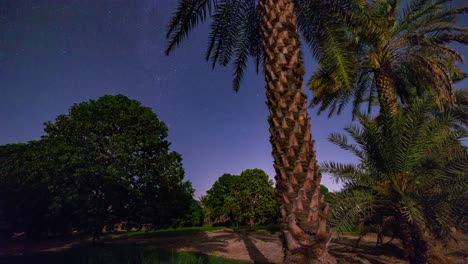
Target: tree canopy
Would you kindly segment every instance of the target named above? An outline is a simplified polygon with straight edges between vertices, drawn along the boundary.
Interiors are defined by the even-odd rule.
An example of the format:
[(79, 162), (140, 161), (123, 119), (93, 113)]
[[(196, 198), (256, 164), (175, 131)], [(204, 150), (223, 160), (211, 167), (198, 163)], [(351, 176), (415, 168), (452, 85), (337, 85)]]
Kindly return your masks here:
[(257, 169), (244, 170), (238, 177), (237, 175), (225, 174), (220, 177), (207, 192), (205, 203), (211, 213), (212, 220), (220, 222), (224, 220), (229, 220), (233, 223), (239, 223), (252, 225), (261, 224), (267, 222), (275, 222), (277, 218), (277, 208), (276, 193), (272, 182), (264, 171)]
[(113, 96), (107, 95), (98, 99), (73, 105), (68, 114), (58, 116), (54, 122), (46, 122), (45, 127), (46, 135), (39, 141), (26, 144), (5, 145), (0, 148), (0, 176), (2, 181), (0, 194), (10, 200), (0, 209), (5, 212), (8, 224), (12, 230), (41, 234), (61, 233), (76, 230), (98, 235), (104, 228), (111, 230), (118, 224), (123, 224), (127, 227), (140, 227), (147, 224), (157, 228), (176, 224), (188, 213), (194, 191), (190, 182), (184, 181), (184, 172), (181, 155), (169, 149), (170, 144), (166, 139), (168, 132), (166, 125), (158, 119), (151, 109), (122, 95)]
[[(332, 49), (325, 46), (319, 61), (319, 69), (312, 77), (308, 84), (315, 94), (311, 105), (319, 105), (319, 112), (329, 109), (329, 114), (340, 113), (351, 100), (354, 114), (359, 112), (361, 104), (367, 102), (370, 110), (377, 96), (380, 108), (387, 107), (392, 113), (396, 111), (398, 102), (405, 104), (428, 93), (441, 109), (446, 103), (453, 104), (454, 100), (453, 82), (461, 80), (466, 77), (461, 68), (456, 62), (463, 62), (462, 56), (451, 43), (468, 44), (468, 30), (460, 24), (459, 16), (467, 12), (467, 8), (447, 1), (357, 1), (346, 10), (345, 14), (337, 14), (335, 20), (322, 22), (329, 25), (325, 29), (334, 33), (325, 37), (343, 49)], [(335, 67), (341, 63), (344, 67)]]

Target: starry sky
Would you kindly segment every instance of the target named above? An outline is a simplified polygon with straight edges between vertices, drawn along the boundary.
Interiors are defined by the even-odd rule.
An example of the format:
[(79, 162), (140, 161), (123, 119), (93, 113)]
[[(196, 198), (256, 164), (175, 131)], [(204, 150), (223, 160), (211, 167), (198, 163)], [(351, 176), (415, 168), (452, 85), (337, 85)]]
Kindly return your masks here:
[[(222, 173), (239, 174), (242, 170), (250, 168), (261, 168), (273, 179), (274, 173), (269, 139), (264, 79), (250, 67), (243, 80), (240, 91), (236, 94), (231, 87), (233, 66), (212, 68), (204, 59), (208, 33), (208, 23), (195, 29), (186, 41), (168, 57), (163, 54), (167, 43), (165, 33), (167, 24), (178, 2), (173, 0), (0, 0), (0, 144), (16, 143), (39, 139), (43, 133), (43, 122), (53, 120), (60, 114), (65, 114), (72, 104), (98, 98), (106, 94), (123, 94), (151, 108), (169, 128), (169, 140), (172, 144), (171, 149), (182, 154), (186, 179), (190, 180), (196, 190), (195, 197), (202, 195)], [(315, 110), (310, 110), (313, 137), (316, 141), (317, 156), (320, 161), (355, 161), (354, 157), (327, 142), (326, 137), (332, 132), (339, 132), (352, 121), (349, 113), (329, 119), (325, 115), (317, 116)], [(310, 54), (305, 51), (306, 81), (316, 69), (316, 65)], [(340, 187), (325, 174), (321, 182), (333, 191)]]

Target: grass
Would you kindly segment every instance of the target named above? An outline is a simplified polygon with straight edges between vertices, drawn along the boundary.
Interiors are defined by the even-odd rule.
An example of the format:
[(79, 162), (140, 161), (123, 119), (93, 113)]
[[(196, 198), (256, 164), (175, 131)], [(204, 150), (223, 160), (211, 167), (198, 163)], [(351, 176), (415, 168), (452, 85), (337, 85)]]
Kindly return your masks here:
[[(255, 231), (265, 231), (271, 234), (273, 234), (279, 232), (280, 228), (281, 227), (277, 224), (270, 224), (268, 225), (256, 225), (254, 228)], [(233, 227), (233, 230), (236, 231), (249, 231), (253, 230), (249, 227), (251, 226), (240, 226), (236, 227)]]
[[(203, 226), (199, 227), (186, 227), (172, 228), (157, 230), (135, 231), (129, 231), (112, 233), (108, 236), (111, 238), (117, 238), (148, 235), (155, 236), (167, 237), (176, 236), (182, 236), (200, 232), (211, 232), (221, 230), (228, 228), (232, 229), (235, 231), (249, 231), (251, 230), (250, 226), (225, 227), (223, 226)], [(265, 231), (271, 234), (273, 234), (279, 231), (279, 225), (273, 224), (268, 225), (259, 225), (255, 226), (254, 230), (259, 231)]]
[[(243, 261), (227, 259), (220, 257), (200, 253), (178, 252), (169, 252), (164, 250), (152, 248), (148, 246), (125, 245), (97, 243), (94, 247), (89, 240), (81, 243), (70, 249), (58, 252), (34, 253), (18, 256), (0, 256), (0, 264), (6, 263), (31, 264), (43, 263), (54, 264), (111, 264), (168, 264), (240, 264), (253, 263)], [(221, 226), (204, 226), (200, 227), (191, 227), (171, 228), (160, 230), (117, 232), (106, 235), (105, 237), (112, 239), (140, 236), (144, 238), (145, 236), (158, 237), (189, 236), (195, 233), (208, 232), (222, 230), (228, 228)], [(254, 230), (272, 233), (277, 232), (278, 226), (272, 225), (256, 226)], [(246, 226), (231, 228), (237, 231), (251, 231), (250, 227)]]
[(127, 231), (123, 232), (113, 233), (108, 236), (111, 238), (115, 238), (135, 236), (146, 235), (155, 235), (164, 237), (171, 236), (187, 235), (192, 233), (203, 232), (208, 232), (220, 230), (224, 229), (226, 227), (218, 226), (203, 226), (199, 227), (189, 227), (171, 228), (159, 230), (136, 231)]
[(246, 264), (250, 262), (226, 259), (220, 257), (197, 253), (181, 252), (170, 252), (146, 247), (134, 246), (99, 245), (95, 247), (79, 247), (61, 252), (44, 253), (22, 256), (10, 256), (7, 258), (0, 258), (0, 263), (37, 264), (37, 263), (60, 264), (64, 263), (69, 264), (160, 264)]

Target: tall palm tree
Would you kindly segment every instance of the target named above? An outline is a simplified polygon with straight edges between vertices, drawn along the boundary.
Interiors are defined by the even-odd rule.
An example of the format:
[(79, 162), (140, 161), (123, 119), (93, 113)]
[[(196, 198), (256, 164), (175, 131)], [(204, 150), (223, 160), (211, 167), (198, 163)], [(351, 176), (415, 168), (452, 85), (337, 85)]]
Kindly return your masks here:
[[(320, 11), (324, 16), (327, 12), (317, 7), (322, 1), (290, 0), (181, 0), (175, 14), (170, 23), (168, 32), (169, 44), (166, 52), (167, 54), (184, 39), (192, 28), (208, 19), (212, 20), (206, 59), (211, 60), (212, 64), (228, 65), (234, 56), (234, 73), (233, 87), (237, 91), (249, 57), (252, 57), (257, 66), (262, 62), (266, 83), (267, 105), (269, 109), (270, 141), (272, 145), (279, 203), (281, 204), (281, 226), (285, 263), (337, 263), (327, 251), (327, 245), (331, 237), (327, 228), (328, 206), (326, 206), (320, 193), (321, 174), (318, 170), (307, 109), (307, 100), (303, 90), (303, 77), (304, 71), (299, 36), (297, 31), (298, 19), (305, 25), (308, 19), (307, 14)], [(294, 3), (302, 4), (299, 9)]]
[(450, 228), (454, 227), (463, 228), (462, 218), (467, 212), (461, 213), (459, 200), (466, 198), (468, 179), (465, 172), (468, 168), (468, 156), (460, 142), (457, 130), (452, 130), (451, 126), (456, 120), (448, 114), (443, 116), (435, 116), (431, 113), (429, 105), (417, 100), (413, 105), (394, 115), (385, 112), (378, 120), (358, 113), (357, 117), (362, 127), (351, 125), (345, 129), (356, 143), (349, 143), (345, 135), (333, 134), (328, 139), (343, 149), (351, 152), (359, 158), (360, 164), (344, 164), (329, 162), (321, 164), (321, 169), (332, 174), (336, 179), (345, 183), (344, 190), (328, 198), (332, 206), (331, 215), (331, 223), (339, 231), (345, 231), (364, 219), (370, 219), (388, 227), (396, 228), (396, 234), (402, 241), (409, 263), (428, 263), (430, 245), (428, 241), (429, 237), (437, 236), (437, 240), (446, 239), (451, 235)]
[[(458, 15), (467, 13), (468, 7), (449, 6), (449, 0), (410, 0), (404, 9), (400, 7), (402, 1), (394, 0), (380, 0), (378, 1), (355, 1), (359, 4), (349, 9), (343, 20), (334, 20), (345, 23), (346, 27), (334, 27), (342, 45), (348, 47), (348, 53), (343, 58), (348, 60), (346, 65), (350, 67), (336, 67), (336, 58), (333, 53), (321, 57), (320, 68), (313, 76), (307, 85), (314, 91), (313, 105), (320, 105), (319, 112), (328, 109), (331, 116), (334, 112), (340, 113), (346, 104), (352, 99), (355, 113), (359, 112), (360, 105), (365, 101), (369, 101), (369, 112), (376, 94), (382, 111), (389, 111), (395, 115), (398, 107), (398, 100), (406, 104), (413, 98), (428, 92), (440, 107), (448, 103), (453, 104), (453, 82), (466, 77), (455, 63), (463, 60), (462, 56), (453, 48), (446, 45), (455, 42), (468, 45), (468, 30), (457, 23)], [(355, 16), (367, 18), (366, 22), (346, 19)], [(354, 57), (348, 56), (351, 50)]]

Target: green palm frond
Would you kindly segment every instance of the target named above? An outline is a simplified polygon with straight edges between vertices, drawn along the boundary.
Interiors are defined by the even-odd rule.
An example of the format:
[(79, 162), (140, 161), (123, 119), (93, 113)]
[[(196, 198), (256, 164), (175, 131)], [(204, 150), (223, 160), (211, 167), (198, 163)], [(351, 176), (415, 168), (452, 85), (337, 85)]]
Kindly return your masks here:
[(376, 205), (374, 196), (370, 190), (348, 190), (348, 189), (341, 192), (333, 194), (328, 198), (328, 202), (332, 205), (330, 211), (330, 224), (335, 231), (339, 232), (351, 232), (359, 221), (361, 219), (370, 214)]
[(319, 166), (321, 171), (325, 173), (330, 173), (334, 177), (335, 181), (340, 182), (350, 182), (361, 179), (366, 173), (361, 166), (354, 164), (344, 164), (332, 162), (322, 162)]
[(437, 1), (410, 1), (400, 14), (397, 19), (398, 26), (393, 30), (393, 35), (396, 35), (403, 31), (412, 31), (428, 24), (427, 22), (430, 18), (434, 18), (435, 14), (440, 13), (445, 3), (450, 2), (450, 0), (441, 0)]
[[(312, 21), (324, 28), (311, 30), (310, 38), (322, 39), (313, 47), (319, 60), (319, 69), (309, 81), (308, 86), (315, 94), (311, 106), (318, 106), (318, 113), (329, 110), (329, 115), (338, 114), (348, 101), (353, 101), (353, 113), (359, 112), (362, 102), (368, 102), (368, 112), (370, 112), (377, 91), (374, 73), (382, 71), (382, 65), (386, 65), (385, 74), (394, 80), (396, 86), (392, 89), (402, 105), (411, 104), (414, 98), (430, 94), (441, 110), (447, 102), (451, 105), (453, 98), (453, 82), (466, 76), (455, 62), (463, 60), (461, 54), (454, 49), (445, 45), (456, 42), (468, 45), (468, 31), (466, 27), (459, 25), (458, 16), (467, 12), (467, 7), (450, 6), (449, 1), (443, 0), (437, 1), (413, 0), (407, 2), (402, 11), (397, 12), (401, 1), (363, 1), (343, 9), (349, 14), (337, 17), (331, 22)], [(346, 20), (348, 16), (367, 18), (360, 24)], [(335, 46), (334, 42), (338, 36), (342, 46)], [(352, 67), (344, 67), (348, 62), (352, 63)], [(320, 43), (327, 43), (325, 48)]]
[[(357, 62), (353, 52), (353, 40), (349, 38), (349, 35), (344, 28), (344, 23), (340, 17), (340, 12), (347, 4), (342, 2), (350, 3), (350, 1), (325, 2), (321, 1), (308, 1), (302, 0), (296, 1), (298, 12), (298, 24), (299, 28), (303, 33), (304, 39), (311, 49), (313, 55), (318, 59), (321, 73), (316, 75), (309, 83), (309, 87), (315, 89), (316, 85), (310, 84), (315, 82), (328, 83), (332, 80), (332, 90), (342, 88), (350, 90), (354, 86), (357, 76)], [(317, 10), (328, 10), (328, 12), (317, 12)], [(321, 90), (320, 85), (316, 89)], [(320, 80), (321, 77), (326, 79)]]
[(438, 44), (448, 44), (452, 42), (457, 42), (463, 44), (468, 44), (468, 35), (467, 31), (462, 33), (444, 33), (434, 34), (434, 35), (427, 38), (428, 39), (427, 41), (431, 43)]
[[(195, 26), (208, 20), (211, 22), (207, 50), (205, 56), (206, 60), (210, 62), (213, 67), (217, 65), (226, 66), (231, 63), (234, 65), (233, 88), (237, 92), (249, 59), (252, 58), (258, 74), (263, 57), (260, 10), (258, 0), (180, 0), (176, 11), (168, 27), (167, 37), (169, 41), (166, 54), (168, 54), (185, 39)], [(355, 68), (354, 56), (350, 50), (347, 32), (341, 28), (339, 20), (333, 18), (339, 17), (338, 12), (345, 13), (346, 8), (354, 7), (349, 0), (337, 0), (326, 2), (315, 0), (295, 0), (295, 10), (298, 17), (299, 29), (315, 55), (318, 55), (318, 47), (330, 56), (335, 56), (334, 60), (324, 60), (327, 71), (331, 69), (339, 74), (333, 73), (335, 79), (350, 90), (357, 72)], [(339, 108), (343, 108), (347, 101), (342, 96)], [(363, 5), (362, 0), (359, 5)]]
[(426, 225), (426, 223), (423, 211), (421, 209), (419, 204), (414, 200), (408, 197), (403, 197), (400, 201), (399, 207), (400, 209), (400, 213), (405, 217), (408, 222), (417, 224), (420, 227), (424, 228)]
[[(225, 0), (219, 2), (215, 7), (214, 15), (212, 16), (213, 20), (209, 37), (209, 42), (206, 54), (206, 60), (211, 60), (213, 69), (217, 63), (223, 66), (229, 64), (235, 46), (239, 36), (239, 30), (242, 25), (242, 20), (244, 15), (242, 7), (242, 1), (229, 0)], [(240, 41), (244, 41), (245, 37), (244, 38)]]
[(262, 55), (262, 51), (260, 38), (260, 13), (258, 5), (253, 1), (247, 1), (247, 3), (243, 3), (242, 8), (241, 6), (242, 12), (246, 14), (246, 19), (242, 20), (239, 30), (239, 35), (238, 40), (235, 45), (234, 50), (235, 57), (233, 87), (235, 91), (239, 90), (240, 85), (247, 63), (249, 56), (253, 57), (257, 68), (257, 74)]
[(181, 0), (178, 5), (177, 10), (171, 20), (168, 27), (167, 36), (169, 43), (165, 53), (167, 55), (177, 46), (178, 46), (194, 27), (203, 22), (209, 17), (213, 6), (217, 2), (214, 0)]
[[(468, 178), (466, 174), (468, 167), (468, 151), (460, 144), (460, 132), (452, 128), (456, 120), (451, 113), (435, 111), (434, 104), (415, 99), (411, 105), (403, 108), (395, 116), (385, 112), (376, 119), (364, 114), (355, 115), (360, 124), (347, 126), (345, 130), (354, 142), (350, 142), (343, 134), (331, 134), (329, 140), (337, 146), (358, 156), (359, 164), (344, 164), (333, 162), (324, 162), (319, 165), (322, 171), (332, 174), (333, 179), (344, 183), (344, 190), (336, 194), (329, 202), (334, 210), (331, 223), (339, 230), (346, 230), (361, 221), (365, 212), (368, 220), (380, 216), (398, 220), (402, 215), (406, 222), (417, 225), (421, 229), (428, 228), (439, 235), (445, 234), (448, 239), (447, 231), (453, 226), (460, 228), (464, 218), (458, 203), (468, 188)], [(369, 196), (353, 195), (357, 191), (365, 193)], [(364, 199), (368, 199), (373, 204), (366, 204)]]

